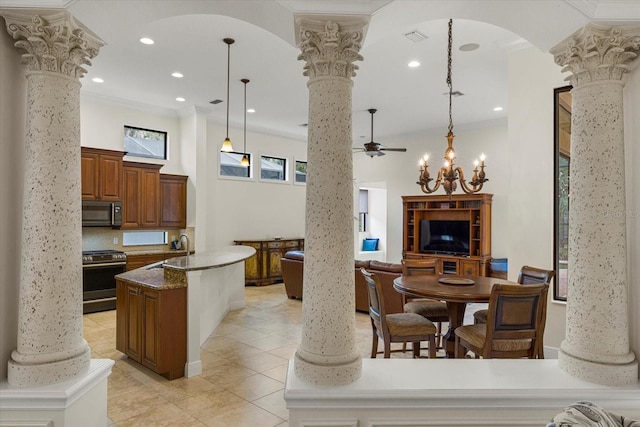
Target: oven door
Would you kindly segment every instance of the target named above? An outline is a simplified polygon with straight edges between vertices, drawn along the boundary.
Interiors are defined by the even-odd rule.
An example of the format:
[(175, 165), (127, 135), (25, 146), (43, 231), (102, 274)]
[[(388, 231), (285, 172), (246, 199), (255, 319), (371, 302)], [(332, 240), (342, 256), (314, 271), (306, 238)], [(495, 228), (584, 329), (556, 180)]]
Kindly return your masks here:
[(124, 272), (126, 268), (126, 262), (110, 262), (106, 263), (89, 264), (83, 265), (83, 313), (90, 313), (99, 311), (112, 310), (116, 308), (116, 282), (114, 276)]

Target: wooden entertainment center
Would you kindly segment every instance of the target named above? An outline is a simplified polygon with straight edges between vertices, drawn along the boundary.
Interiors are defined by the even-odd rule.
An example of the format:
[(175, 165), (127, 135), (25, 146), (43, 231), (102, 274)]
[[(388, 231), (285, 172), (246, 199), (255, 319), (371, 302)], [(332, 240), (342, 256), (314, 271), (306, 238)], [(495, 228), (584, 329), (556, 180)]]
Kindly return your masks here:
[[(491, 212), (492, 194), (461, 194), (452, 196), (442, 195), (403, 196), (403, 258), (434, 258), (438, 260), (438, 274), (450, 274), (484, 276), (489, 276), (489, 264), (491, 257)], [(459, 255), (451, 254), (446, 251), (426, 251), (420, 249), (421, 235), (421, 225), (427, 224), (421, 220), (446, 221), (468, 221), (469, 227), (468, 255)]]

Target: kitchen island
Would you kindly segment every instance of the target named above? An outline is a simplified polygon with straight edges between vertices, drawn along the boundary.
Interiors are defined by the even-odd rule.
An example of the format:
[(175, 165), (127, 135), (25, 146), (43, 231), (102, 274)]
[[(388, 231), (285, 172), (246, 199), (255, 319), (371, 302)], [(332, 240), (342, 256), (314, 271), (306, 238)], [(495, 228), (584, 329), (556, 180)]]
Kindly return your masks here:
[(221, 249), (168, 259), (117, 275), (117, 336), (116, 347), (131, 358), (169, 379), (199, 375), (202, 371), (200, 347), (213, 332), (229, 311), (244, 307), (244, 260), (256, 253), (254, 248), (239, 246), (230, 246)]

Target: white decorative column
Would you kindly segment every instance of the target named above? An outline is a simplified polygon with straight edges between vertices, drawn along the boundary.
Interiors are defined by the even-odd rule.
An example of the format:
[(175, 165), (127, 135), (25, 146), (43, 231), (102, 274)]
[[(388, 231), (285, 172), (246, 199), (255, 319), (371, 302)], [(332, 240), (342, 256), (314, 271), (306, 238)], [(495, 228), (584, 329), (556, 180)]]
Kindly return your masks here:
[(23, 387), (53, 384), (80, 377), (88, 373), (90, 362), (90, 350), (82, 335), (81, 195), (80, 190), (80, 79), (86, 71), (83, 66), (90, 63), (89, 59), (95, 57), (103, 44), (100, 39), (84, 27), (65, 11), (45, 16), (16, 12), (3, 12), (9, 34), (16, 40), (15, 47), (25, 52), (21, 58), (27, 69), (27, 116), (22, 243), (22, 252), (17, 349), (13, 351), (8, 366), (8, 380), (11, 385)]
[(569, 79), (573, 85), (572, 98), (571, 165), (571, 199), (569, 217), (569, 275), (566, 337), (559, 350), (559, 364), (562, 370), (575, 377), (598, 384), (613, 385), (633, 384), (638, 382), (638, 362), (629, 345), (629, 327), (625, 208), (625, 186), (623, 120), (623, 77), (640, 49), (640, 27), (626, 28), (614, 28), (589, 24), (552, 49), (556, 63), (572, 73)]
[(346, 19), (323, 17), (321, 21), (299, 16), (296, 20), (298, 43), (302, 53), (297, 58), (306, 61), (303, 74), (309, 77), (309, 114), (308, 129), (304, 292), (301, 342), (296, 353), (294, 363), (296, 376), (310, 383), (320, 385), (338, 385), (352, 382), (361, 376), (361, 359), (355, 343), (355, 296), (354, 285), (352, 167), (352, 79), (357, 68), (352, 62), (363, 59), (359, 52), (368, 18), (351, 17)]

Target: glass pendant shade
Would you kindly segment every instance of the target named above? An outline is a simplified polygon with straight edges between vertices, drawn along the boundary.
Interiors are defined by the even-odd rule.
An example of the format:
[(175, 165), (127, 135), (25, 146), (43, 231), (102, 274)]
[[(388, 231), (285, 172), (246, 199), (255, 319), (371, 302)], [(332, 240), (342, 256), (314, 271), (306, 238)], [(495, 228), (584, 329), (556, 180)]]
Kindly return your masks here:
[(221, 149), (222, 152), (232, 152), (233, 150), (232, 144), (229, 138), (225, 138), (225, 139), (223, 142)]
[(244, 154), (241, 160), (241, 166), (246, 167), (250, 166), (250, 163), (247, 155), (245, 154)]

